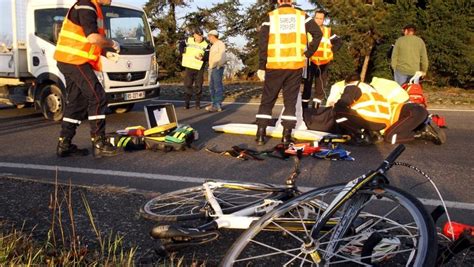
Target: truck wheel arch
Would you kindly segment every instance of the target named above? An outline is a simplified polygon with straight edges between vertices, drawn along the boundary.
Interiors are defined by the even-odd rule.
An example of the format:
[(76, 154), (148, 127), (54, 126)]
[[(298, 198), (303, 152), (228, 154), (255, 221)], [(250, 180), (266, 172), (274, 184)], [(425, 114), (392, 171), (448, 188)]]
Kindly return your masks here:
[(56, 75), (52, 73), (43, 73), (37, 77), (36, 80), (36, 84), (34, 92), (34, 96), (35, 104), (39, 97), (40, 97), (41, 91), (40, 89), (45, 85), (53, 84), (53, 83), (57, 85), (61, 90), (64, 96), (66, 87), (64, 83), (61, 78)]
[[(34, 99), (35, 109), (41, 111), (46, 119), (57, 121), (61, 120), (63, 115), (66, 92), (64, 83), (57, 75), (50, 73), (44, 73), (37, 77), (36, 82), (34, 93)], [(54, 95), (57, 100), (59, 104), (55, 109), (56, 111), (52, 113), (44, 104), (45, 102), (46, 95)], [(45, 93), (45, 90), (48, 90), (48, 93)], [(54, 90), (54, 94), (50, 93)]]

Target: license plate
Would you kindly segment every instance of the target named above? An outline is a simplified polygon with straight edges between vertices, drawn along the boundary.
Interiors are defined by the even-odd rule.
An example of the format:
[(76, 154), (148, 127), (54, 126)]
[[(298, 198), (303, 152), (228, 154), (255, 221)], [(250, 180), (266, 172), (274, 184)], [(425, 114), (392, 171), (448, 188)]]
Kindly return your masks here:
[(124, 100), (129, 100), (140, 99), (145, 98), (145, 92), (143, 91), (137, 91), (139, 92), (135, 92), (125, 93), (124, 98)]

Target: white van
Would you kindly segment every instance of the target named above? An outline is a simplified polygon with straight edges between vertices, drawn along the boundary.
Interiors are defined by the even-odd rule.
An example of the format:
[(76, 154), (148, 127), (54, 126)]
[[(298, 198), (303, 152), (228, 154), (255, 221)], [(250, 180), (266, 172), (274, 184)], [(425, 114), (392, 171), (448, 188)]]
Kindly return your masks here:
[[(47, 119), (56, 120), (62, 120), (65, 100), (65, 80), (63, 75), (56, 66), (57, 62), (53, 58), (58, 35), (68, 10), (76, 1), (72, 0), (0, 0), (2, 9), (2, 16), (0, 16), (0, 78), (14, 78), (23, 82), (23, 87), (4, 87), (0, 94), (0, 103), (8, 103), (21, 106), (22, 101), (34, 103), (35, 108), (41, 111)], [(114, 0), (111, 6), (102, 6), (107, 38), (113, 39), (119, 42), (121, 46), (120, 58), (117, 63), (102, 57), (103, 71), (96, 73), (106, 92), (109, 107), (117, 113), (125, 112), (131, 109), (134, 103), (157, 97), (160, 89), (157, 79), (158, 70), (153, 39), (147, 17), (141, 8), (118, 3)]]

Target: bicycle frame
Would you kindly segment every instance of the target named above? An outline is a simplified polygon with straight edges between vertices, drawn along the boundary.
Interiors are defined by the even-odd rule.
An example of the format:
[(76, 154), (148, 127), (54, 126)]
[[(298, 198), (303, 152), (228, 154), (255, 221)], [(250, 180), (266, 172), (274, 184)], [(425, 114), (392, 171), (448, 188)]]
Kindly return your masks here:
[[(238, 184), (209, 182), (205, 182), (203, 186), (205, 190), (205, 196), (210, 205), (214, 212), (214, 214), (210, 214), (210, 217), (215, 217), (214, 222), (217, 226), (217, 228), (242, 229), (247, 229), (252, 222), (259, 219), (259, 217), (251, 215), (262, 214), (266, 213), (283, 202), (281, 200), (265, 199), (262, 203), (251, 206), (235, 212), (230, 214), (223, 214), (222, 209), (212, 191), (211, 188), (220, 185), (224, 185), (225, 187), (238, 188), (248, 188)], [(279, 188), (269, 187), (269, 190), (276, 191), (281, 190), (285, 192), (286, 188)]]

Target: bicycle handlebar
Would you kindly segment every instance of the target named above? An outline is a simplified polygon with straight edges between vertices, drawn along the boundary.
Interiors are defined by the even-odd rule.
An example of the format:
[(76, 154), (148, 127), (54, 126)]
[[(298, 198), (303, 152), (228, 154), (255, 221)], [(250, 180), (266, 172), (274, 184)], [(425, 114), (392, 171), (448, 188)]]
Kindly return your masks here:
[(403, 152), (406, 148), (403, 144), (400, 144), (394, 149), (379, 167), (378, 170), (380, 170), (384, 172), (388, 170), (392, 166), (395, 161)]

